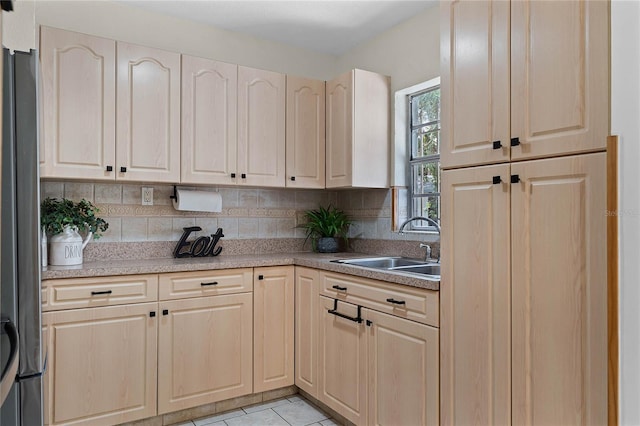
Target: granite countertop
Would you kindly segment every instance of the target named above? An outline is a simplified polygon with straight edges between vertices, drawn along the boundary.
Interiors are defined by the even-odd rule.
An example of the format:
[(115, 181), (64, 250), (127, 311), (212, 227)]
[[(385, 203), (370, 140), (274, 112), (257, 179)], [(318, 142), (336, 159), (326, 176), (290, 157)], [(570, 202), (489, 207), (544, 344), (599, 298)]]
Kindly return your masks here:
[(439, 290), (440, 281), (435, 281), (415, 275), (398, 272), (390, 272), (331, 262), (337, 259), (365, 257), (372, 257), (373, 255), (350, 253), (321, 254), (304, 252), (294, 253), (259, 254), (247, 255), (223, 255), (215, 257), (193, 258), (161, 258), (138, 260), (111, 260), (87, 262), (81, 265), (64, 267), (60, 266), (49, 266), (42, 271), (42, 279), (52, 279), (144, 274), (195, 271), (287, 265), (297, 265), (385, 281), (420, 288), (432, 290)]

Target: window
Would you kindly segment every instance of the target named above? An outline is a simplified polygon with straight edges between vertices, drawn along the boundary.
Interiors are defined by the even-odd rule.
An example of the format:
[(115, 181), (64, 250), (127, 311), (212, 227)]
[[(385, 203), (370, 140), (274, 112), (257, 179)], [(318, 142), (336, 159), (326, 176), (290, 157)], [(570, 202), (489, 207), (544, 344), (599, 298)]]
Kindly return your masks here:
[[(440, 215), (440, 156), (439, 152), (440, 130), (440, 86), (433, 86), (426, 90), (412, 94), (408, 96), (408, 134), (410, 150), (409, 179), (409, 216), (425, 216), (439, 223)], [(411, 223), (411, 230), (427, 231), (435, 229), (432, 225), (424, 221), (415, 221)]]

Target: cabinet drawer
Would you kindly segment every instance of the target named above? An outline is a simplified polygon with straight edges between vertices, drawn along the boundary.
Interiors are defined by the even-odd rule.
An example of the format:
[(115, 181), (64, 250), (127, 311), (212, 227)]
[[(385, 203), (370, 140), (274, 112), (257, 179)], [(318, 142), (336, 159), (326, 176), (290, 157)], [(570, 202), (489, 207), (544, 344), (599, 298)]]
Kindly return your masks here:
[(320, 277), (321, 282), (320, 291), (322, 295), (332, 298), (345, 301), (404, 318), (437, 327), (439, 326), (439, 292), (392, 284), (379, 281), (342, 274), (327, 272), (321, 272)]
[(46, 312), (67, 309), (106, 306), (157, 301), (158, 293), (158, 275), (136, 275), (134, 276), (119, 276), (92, 278), (82, 278), (51, 280), (43, 281), (42, 310)]
[(160, 275), (159, 288), (160, 300), (167, 300), (238, 293), (247, 292), (251, 292), (253, 288), (253, 272), (252, 268), (243, 268), (241, 269), (234, 269), (207, 271), (175, 273), (165, 274)]

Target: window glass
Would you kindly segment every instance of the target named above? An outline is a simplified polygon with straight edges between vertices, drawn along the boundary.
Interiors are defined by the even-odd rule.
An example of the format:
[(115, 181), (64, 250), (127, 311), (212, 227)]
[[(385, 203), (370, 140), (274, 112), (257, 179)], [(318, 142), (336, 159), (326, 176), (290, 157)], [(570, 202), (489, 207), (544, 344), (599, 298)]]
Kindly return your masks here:
[[(440, 160), (439, 156), (440, 130), (440, 88), (437, 86), (409, 96), (409, 108), (411, 112), (408, 126), (408, 130), (411, 156), (409, 169), (411, 174), (409, 191), (410, 197), (409, 203), (411, 216), (421, 216), (430, 218), (439, 223), (440, 215)], [(415, 221), (411, 223), (411, 230), (429, 230), (433, 229), (432, 225), (424, 221)]]

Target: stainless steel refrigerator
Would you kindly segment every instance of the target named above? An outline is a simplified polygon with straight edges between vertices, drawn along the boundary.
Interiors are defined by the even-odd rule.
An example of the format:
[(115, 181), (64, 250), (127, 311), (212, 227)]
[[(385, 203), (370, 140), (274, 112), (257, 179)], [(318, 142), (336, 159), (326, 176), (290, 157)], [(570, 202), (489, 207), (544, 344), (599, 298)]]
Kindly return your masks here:
[[(12, 386), (0, 409), (0, 426), (37, 426), (43, 423), (42, 385), (43, 363), (43, 346), (41, 340), (41, 307), (39, 199), (39, 182), (37, 96), (38, 57), (35, 51), (10, 54), (7, 49), (3, 49), (2, 173), (1, 196), (1, 266), (1, 313), (3, 317), (1, 352), (3, 375), (2, 384)], [(10, 363), (13, 329), (12, 323), (17, 331), (18, 374), (12, 375), (4, 366)]]

